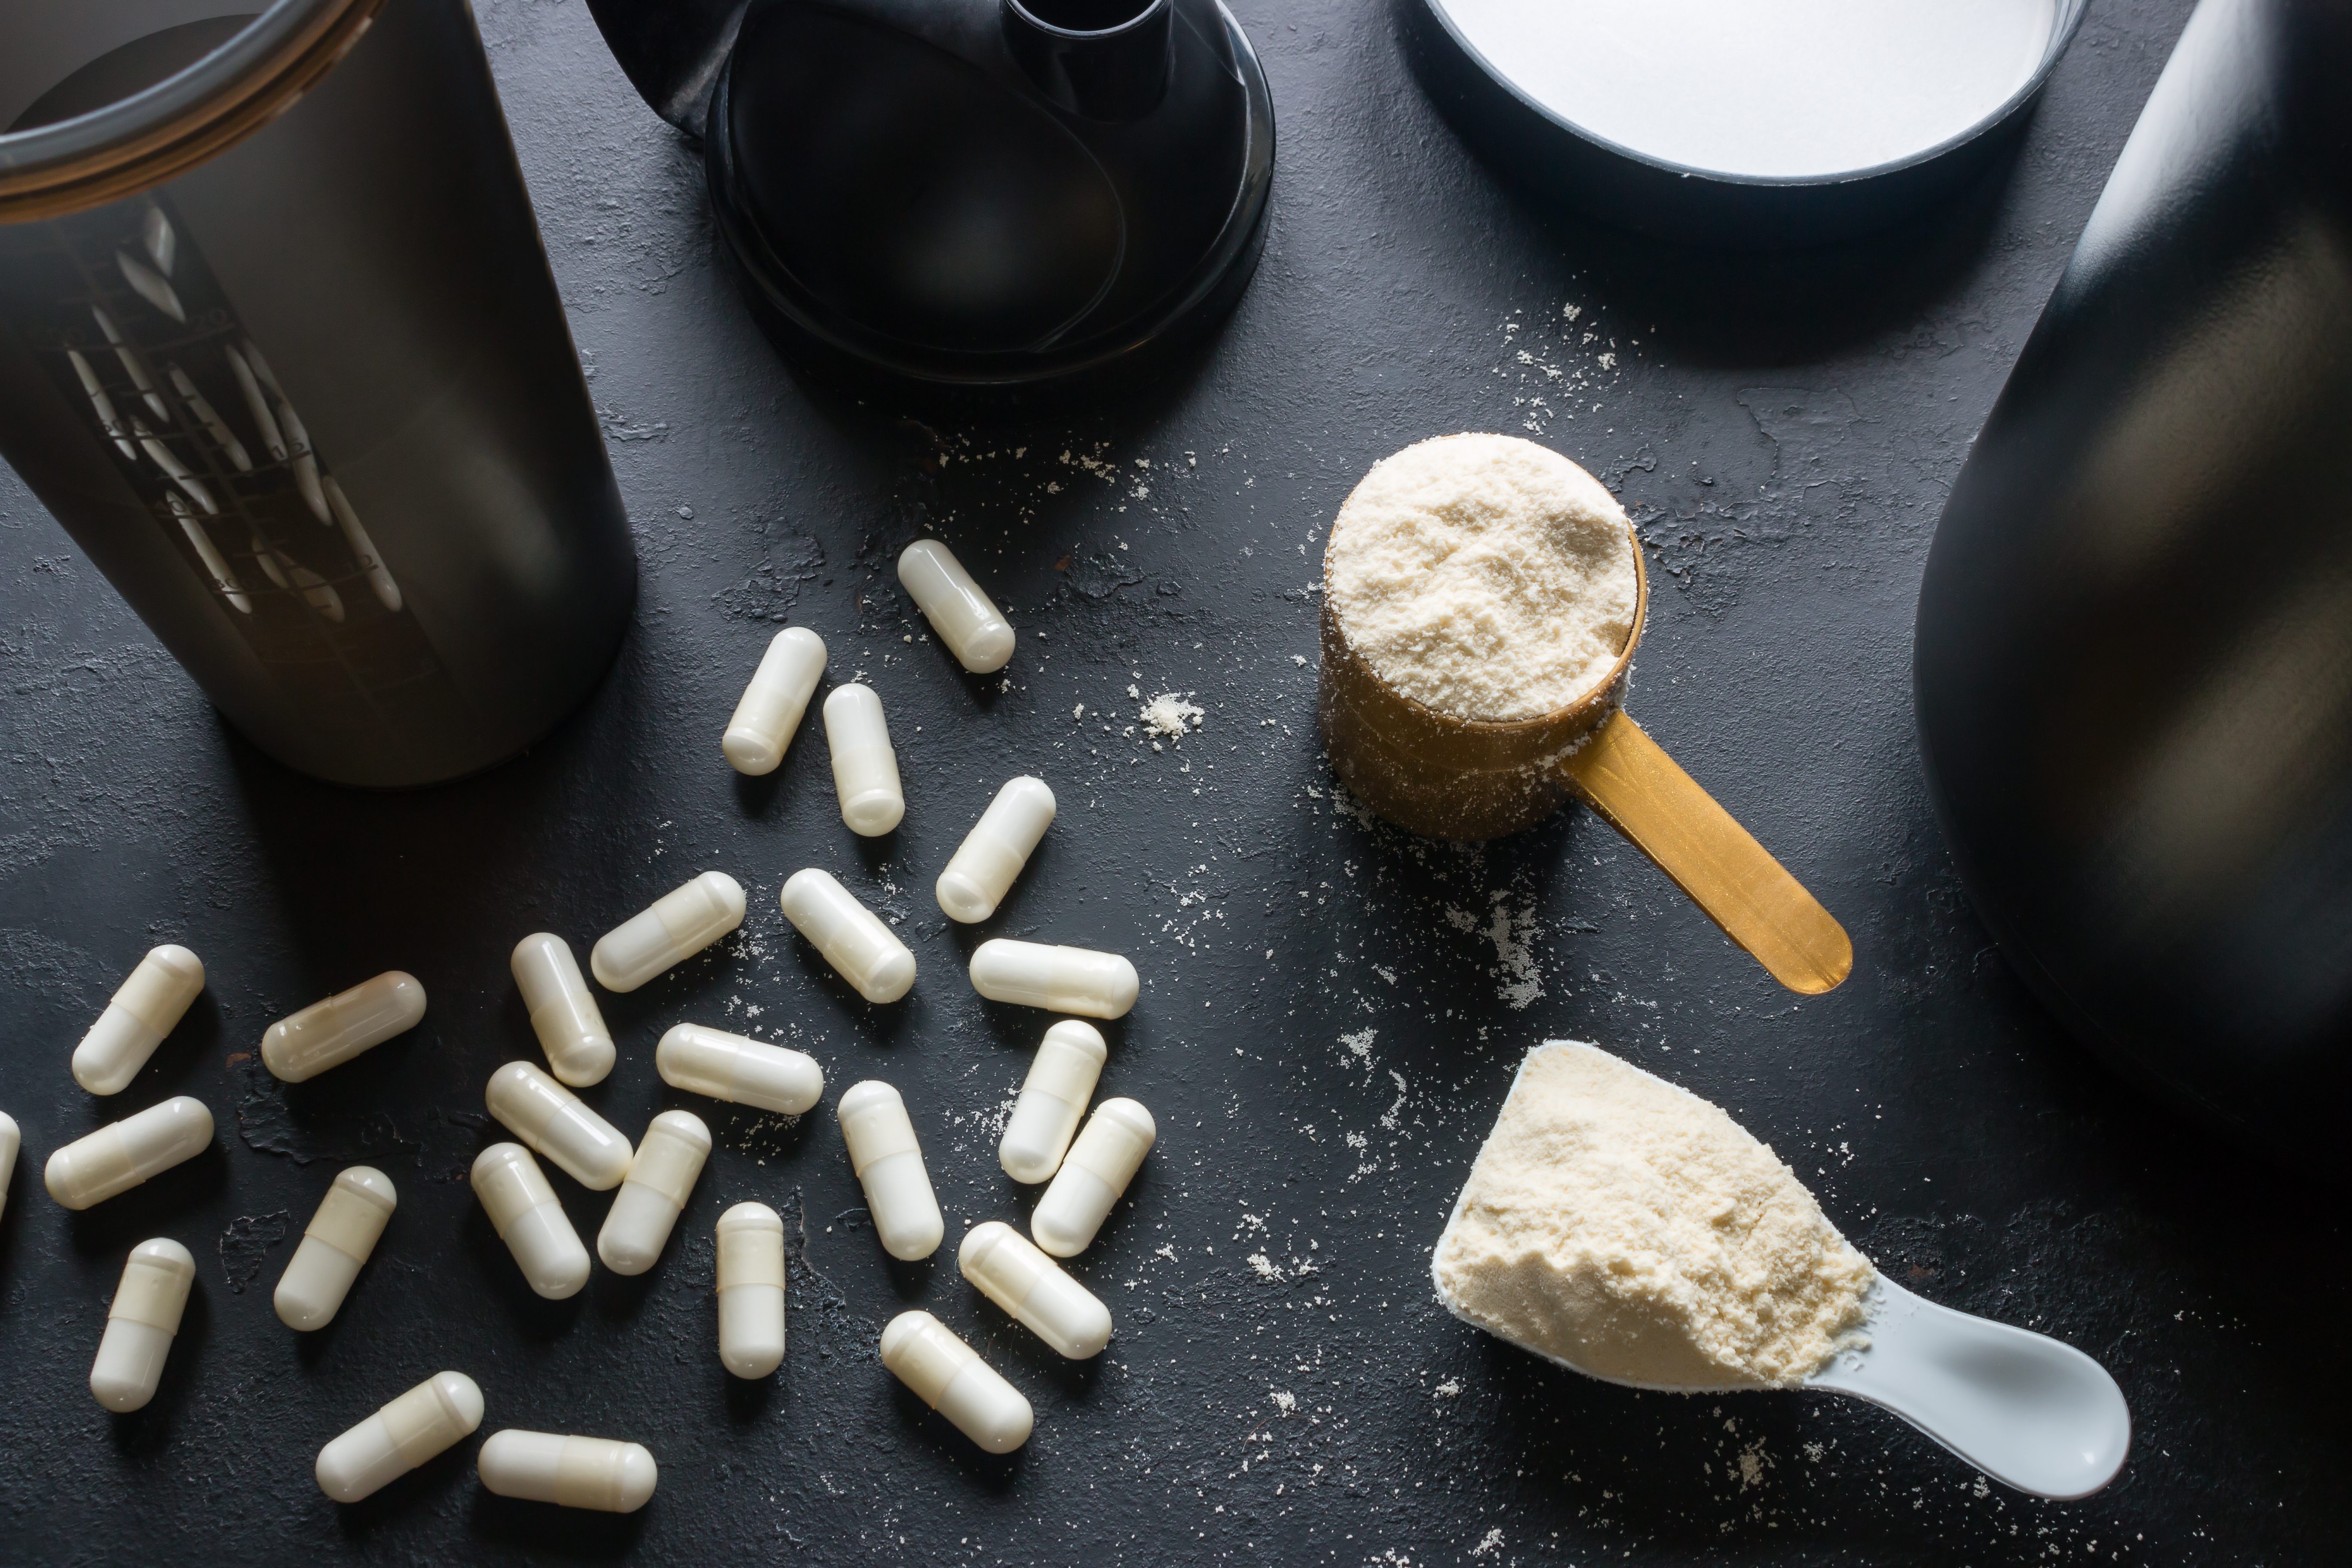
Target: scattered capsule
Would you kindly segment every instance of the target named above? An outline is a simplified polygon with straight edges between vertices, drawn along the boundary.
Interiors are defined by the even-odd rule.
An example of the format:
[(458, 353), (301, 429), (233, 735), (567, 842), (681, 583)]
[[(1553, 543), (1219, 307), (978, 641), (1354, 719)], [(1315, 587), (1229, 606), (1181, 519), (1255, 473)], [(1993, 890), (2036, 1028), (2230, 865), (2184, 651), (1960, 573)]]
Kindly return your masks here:
[(988, 1299), (1066, 1358), (1082, 1361), (1100, 1353), (1114, 1330), (1108, 1308), (1024, 1236), (1003, 1222), (991, 1221), (970, 1229), (959, 1250), (959, 1270)]
[(935, 885), (939, 905), (951, 919), (967, 923), (983, 921), (994, 913), (1055, 816), (1056, 803), (1051, 788), (1041, 779), (1024, 774), (1005, 783), (957, 850)]
[(1016, 1181), (1034, 1184), (1047, 1181), (1059, 1167), (1095, 1089), (1107, 1057), (1107, 1047), (1098, 1030), (1077, 1020), (1062, 1020), (1047, 1029), (1008, 1120), (1000, 1144), (1000, 1160), (1003, 1170)]
[(419, 982), (402, 971), (383, 973), (342, 993), (320, 1001), (272, 1025), (263, 1037), (260, 1049), (264, 1063), (274, 1076), (286, 1082), (302, 1082), (350, 1060), (416, 1026), (426, 1012), (426, 994)]
[(782, 1364), (786, 1346), (786, 1281), (782, 1221), (773, 1209), (754, 1201), (736, 1205), (721, 1215), (716, 1226), (719, 1355), (725, 1369), (740, 1379), (766, 1377)]
[(1128, 1186), (1156, 1138), (1156, 1126), (1148, 1110), (1131, 1099), (1118, 1098), (1098, 1105), (1032, 1214), (1031, 1232), (1040, 1247), (1055, 1257), (1069, 1258), (1085, 1251)]
[(478, 1429), (486, 1407), (478, 1384), (463, 1373), (445, 1370), (409, 1390), (326, 1445), (319, 1455), (314, 1472), (322, 1492), (341, 1504), (357, 1502), (425, 1463)]
[(7, 1194), (21, 1143), (21, 1134), (17, 1123), (5, 1112), (0, 1112), (0, 1215), (5, 1215)]
[(77, 1047), (71, 1063), (74, 1079), (89, 1092), (107, 1097), (125, 1089), (204, 988), (206, 975), (199, 957), (184, 947), (166, 943), (150, 950), (115, 993), (105, 1009)]
[(722, 752), (730, 765), (744, 775), (763, 775), (775, 770), (784, 757), (825, 667), (827, 653), (824, 642), (806, 628), (793, 627), (779, 632), (771, 642), (731, 716), (722, 740)]
[(658, 1473), (654, 1457), (640, 1444), (601, 1438), (509, 1429), (495, 1433), (481, 1446), (477, 1468), (485, 1489), (498, 1495), (596, 1511), (630, 1514), (645, 1505), (656, 1488)]
[(568, 943), (553, 933), (540, 932), (525, 937), (511, 952), (510, 967), (534, 1031), (557, 1078), (568, 1086), (583, 1089), (602, 1081), (609, 1073), (616, 1058), (614, 1044)]
[(656, 1047), (656, 1067), (662, 1080), (673, 1088), (727, 1102), (743, 1104), (782, 1114), (798, 1115), (813, 1108), (821, 1098), (824, 1080), (820, 1064), (805, 1053), (693, 1024), (679, 1024), (664, 1034)]
[(741, 885), (723, 872), (705, 872), (670, 892), (602, 938), (592, 951), (591, 968), (597, 981), (610, 991), (631, 992), (740, 927), (747, 909)]
[(885, 1367), (915, 1394), (988, 1453), (1013, 1452), (1027, 1440), (1034, 1427), (1034, 1411), (1025, 1397), (929, 1311), (915, 1310), (899, 1314), (882, 1331), (878, 1354)]
[(317, 1330), (334, 1319), (357, 1276), (377, 1243), (397, 1205), (397, 1193), (386, 1174), (369, 1166), (351, 1166), (339, 1173), (312, 1218), (272, 1296), (276, 1314), (290, 1328), (302, 1331)]
[(688, 1111), (673, 1110), (656, 1115), (638, 1145), (596, 1240), (598, 1256), (614, 1272), (632, 1276), (646, 1273), (657, 1260), (712, 1148), (712, 1137), (702, 1120)]
[(927, 539), (909, 545), (898, 559), (898, 578), (935, 631), (968, 672), (985, 675), (1002, 669), (1013, 655), (1016, 640), (1014, 630), (944, 542)]
[(143, 1408), (156, 1393), (164, 1363), (179, 1328), (195, 1273), (194, 1260), (186, 1247), (173, 1239), (159, 1238), (142, 1243), (130, 1253), (109, 1312), (107, 1323), (89, 1376), (89, 1387), (100, 1403), (111, 1412), (125, 1413)]
[(199, 1100), (181, 1095), (100, 1129), (52, 1152), (45, 1170), (45, 1183), (53, 1198), (67, 1209), (83, 1210), (126, 1191), (209, 1148), (215, 1126), (211, 1113)]
[(916, 979), (917, 963), (907, 946), (831, 874), (813, 867), (797, 871), (781, 889), (780, 902), (783, 914), (844, 978), (869, 1002), (886, 1004), (905, 997)]
[(544, 1156), (592, 1191), (609, 1190), (621, 1183), (629, 1172), (633, 1152), (629, 1141), (572, 1092), (532, 1064), (519, 1061), (506, 1064), (493, 1074), (485, 1091), (488, 1112), (533, 1151)]
[(1134, 965), (1122, 955), (1078, 948), (999, 939), (984, 942), (973, 952), (968, 970), (975, 991), (991, 1000), (1105, 1019), (1118, 1019), (1132, 1008), (1140, 985)]
[(589, 1276), (591, 1259), (546, 1178), (528, 1151), (517, 1143), (500, 1142), (483, 1151), (472, 1166), (470, 1179), (474, 1191), (535, 1293), (549, 1300), (563, 1300), (578, 1292)]
[(826, 699), (823, 711), (842, 817), (852, 831), (866, 837), (891, 833), (903, 819), (905, 804), (898, 770), (878, 695), (863, 684), (838, 686)]
[(894, 1087), (879, 1080), (866, 1080), (850, 1087), (838, 1101), (837, 1113), (854, 1171), (864, 1190), (878, 1237), (890, 1257), (909, 1261), (931, 1256), (944, 1237), (944, 1224), (903, 1099)]

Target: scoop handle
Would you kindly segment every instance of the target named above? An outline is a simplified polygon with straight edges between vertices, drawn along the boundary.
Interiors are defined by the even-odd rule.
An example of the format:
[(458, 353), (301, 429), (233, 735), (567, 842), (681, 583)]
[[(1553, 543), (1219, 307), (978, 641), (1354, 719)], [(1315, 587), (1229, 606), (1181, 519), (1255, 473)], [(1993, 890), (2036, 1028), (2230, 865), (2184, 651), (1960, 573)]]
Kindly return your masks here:
[(1561, 766), (1568, 788), (1666, 874), (1735, 943), (1750, 953), (1783, 985), (1804, 995), (1826, 993), (1846, 980), (1853, 967), (1852, 942), (1840, 923), (1622, 710), (1614, 710)]

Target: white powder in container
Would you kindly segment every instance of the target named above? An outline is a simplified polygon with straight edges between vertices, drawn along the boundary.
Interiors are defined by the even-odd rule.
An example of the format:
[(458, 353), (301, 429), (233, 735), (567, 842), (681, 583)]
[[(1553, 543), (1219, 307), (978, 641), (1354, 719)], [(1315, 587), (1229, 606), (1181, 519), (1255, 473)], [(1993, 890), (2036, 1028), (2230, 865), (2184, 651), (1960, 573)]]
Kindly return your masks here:
[(1588, 1044), (1554, 1040), (1528, 1053), (1435, 1249), (1432, 1268), (1439, 1298), (1455, 1315), (1507, 1341), (1598, 1377), (1655, 1388), (1690, 1391), (1794, 1386), (1858, 1339), (1874, 1269), (1832, 1226), (1795, 1173), (1719, 1108)]
[(1505, 721), (1535, 718), (1568, 707), (1605, 680), (1631, 635), (1638, 593), (1632, 532), (1621, 507), (1597, 480), (1568, 458), (1527, 440), (1496, 435), (1462, 434), (1422, 441), (1376, 464), (1342, 504), (1326, 545), (1328, 601), (1349, 646), (1391, 686), (1425, 706), (1462, 720)]

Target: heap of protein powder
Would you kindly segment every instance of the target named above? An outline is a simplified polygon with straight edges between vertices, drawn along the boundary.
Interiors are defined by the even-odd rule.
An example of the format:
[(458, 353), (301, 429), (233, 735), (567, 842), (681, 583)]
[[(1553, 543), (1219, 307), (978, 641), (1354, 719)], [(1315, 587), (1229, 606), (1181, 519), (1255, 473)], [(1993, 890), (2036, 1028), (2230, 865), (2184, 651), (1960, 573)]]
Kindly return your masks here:
[(1587, 1044), (1551, 1041), (1528, 1054), (1435, 1249), (1433, 1270), (1439, 1297), (1458, 1318), (1590, 1375), (1658, 1388), (1692, 1390), (1794, 1386), (1858, 1339), (1875, 1270), (1832, 1226), (1794, 1173), (1719, 1108)]
[(1381, 461), (1360, 481), (1339, 511), (1327, 548), (1328, 600), (1349, 645), (1392, 687), (1431, 709), (1462, 719), (1494, 721), (1534, 718), (1569, 706), (1606, 679), (1631, 634), (1638, 594), (1632, 532), (1621, 507), (1596, 479), (1565, 457), (1520, 438), (1465, 433), (1423, 441)]

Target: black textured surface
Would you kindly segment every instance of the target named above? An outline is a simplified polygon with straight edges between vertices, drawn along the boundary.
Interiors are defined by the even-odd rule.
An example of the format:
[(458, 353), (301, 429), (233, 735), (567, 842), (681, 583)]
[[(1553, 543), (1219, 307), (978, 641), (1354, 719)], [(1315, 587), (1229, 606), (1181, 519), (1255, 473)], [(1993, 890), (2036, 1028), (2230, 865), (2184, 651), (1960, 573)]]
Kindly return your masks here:
[[(0, 1100), (27, 1135), (0, 1233), (0, 1560), (1057, 1563), (2315, 1563), (2347, 1536), (2340, 1215), (2142, 1104), (2069, 1046), (2011, 977), (1961, 900), (1922, 795), (1908, 699), (1908, 631), (1922, 554), (1948, 484), (2183, 18), (2180, 4), (2095, 6), (2010, 171), (1924, 227), (1870, 246), (1776, 261), (1705, 262), (1552, 218), (1497, 189), (1415, 94), (1387, 23), (1350, 2), (1239, 7), (1273, 78), (1284, 138), (1265, 265), (1203, 362), (1160, 388), (1017, 428), (929, 427), (796, 384), (757, 334), (714, 257), (698, 158), (636, 100), (579, 5), (483, 7), (506, 101), (639, 536), (644, 584), (633, 638), (590, 708), (528, 757), (466, 784), (409, 795), (354, 795), (295, 779), (237, 742), (21, 489), (3, 496)], [(1552, 1370), (1454, 1323), (1429, 1299), (1426, 1253), (1522, 1048), (1554, 1035), (1591, 1037), (1727, 1105), (1815, 1183), (1831, 1215), (1892, 1272), (1934, 1298), (2063, 1335), (2114, 1369), (2139, 1423), (2133, 1464), (2103, 1496), (2050, 1506), (1992, 1489), (1888, 1416), (1824, 1398), (1644, 1396)], [(1587, 816), (1474, 853), (1368, 828), (1333, 797), (1312, 731), (1313, 569), (1324, 521), (1369, 463), (1415, 437), (1469, 426), (1537, 434), (1620, 486), (1650, 545), (1655, 591), (1632, 710), (1850, 924), (1858, 969), (1827, 999), (1792, 1000)], [(1112, 1304), (1120, 1335), (1098, 1364), (1069, 1367), (971, 1296), (948, 1258), (894, 1269), (866, 1233), (829, 1111), (790, 1125), (668, 1095), (650, 1070), (658, 1030), (688, 1017), (803, 1044), (839, 1087), (878, 1073), (906, 1089), (951, 1222), (1023, 1214), (990, 1128), (1045, 1019), (976, 1003), (928, 884), (996, 782), (1026, 768), (1055, 782), (1064, 816), (993, 931), (1099, 942), (1132, 952), (1148, 984), (1104, 1080), (1160, 1113), (1162, 1142), (1080, 1274)], [(605, 1000), (624, 1062), (592, 1100), (632, 1133), (666, 1102), (706, 1113), (721, 1143), (661, 1267), (550, 1306), (529, 1295), (462, 1183), (491, 1068), (534, 1050), (505, 968), (512, 941), (542, 927), (586, 942), (696, 868), (717, 866), (754, 891), (741, 937), (636, 994)], [(619, 1522), (488, 1497), (463, 1447), (355, 1509), (328, 1503), (310, 1478), (323, 1440), (442, 1365), (482, 1382), (489, 1422), (637, 1437), (665, 1467), (655, 1501)], [(813, 626), (890, 705), (912, 803), (895, 841), (862, 847), (837, 823), (820, 741), (760, 783), (724, 768), (716, 733), (776, 616)], [(1037, 1437), (1009, 1459), (982, 1458), (890, 1382), (870, 1353), (880, 1322), (918, 1300), (973, 1338), (1038, 1404)], [(793, 1351), (772, 1382), (732, 1384), (713, 1352), (709, 1226), (730, 1202), (759, 1196), (793, 1224)], [(300, 1341), (273, 1319), (267, 1290), (338, 1163), (360, 1156), (393, 1173), (404, 1203), (339, 1321)], [(156, 1404), (108, 1416), (83, 1383), (125, 1248), (155, 1234), (185, 1240), (204, 1269)], [(202, 1096), (221, 1120), (216, 1150), (136, 1194), (69, 1216), (41, 1192), (39, 1163), (65, 1138), (174, 1091)], [(66, 1074), (69, 1048), (140, 951), (169, 938), (205, 954), (213, 987), (124, 1097), (94, 1102)], [(826, 866), (898, 916), (925, 970), (906, 1004), (858, 1005), (782, 926), (774, 890), (801, 864)], [(422, 977), (433, 1009), (417, 1032), (308, 1086), (280, 1089), (249, 1055), (271, 1017), (391, 965)], [(1008, 688), (961, 677), (911, 621), (887, 563), (919, 527), (952, 540), (1024, 629)], [(1205, 727), (1155, 752), (1128, 688), (1196, 693)], [(605, 1205), (553, 1177), (583, 1232)]]

